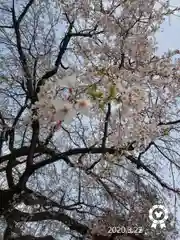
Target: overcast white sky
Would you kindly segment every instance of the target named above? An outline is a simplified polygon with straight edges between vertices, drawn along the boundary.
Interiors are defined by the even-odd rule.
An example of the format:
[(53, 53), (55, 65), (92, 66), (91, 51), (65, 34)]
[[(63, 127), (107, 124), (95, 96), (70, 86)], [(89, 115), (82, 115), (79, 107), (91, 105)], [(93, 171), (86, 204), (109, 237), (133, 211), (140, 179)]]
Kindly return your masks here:
[[(180, 49), (180, 14), (179, 12), (179, 17), (177, 16), (171, 16), (170, 18), (168, 17), (164, 23), (162, 25), (161, 32), (158, 33), (160, 34), (157, 34), (159, 44), (159, 48), (158, 52), (161, 53), (162, 53), (168, 49), (168, 48), (177, 49), (175, 48)], [(169, 5), (178, 6), (180, 7), (180, 0), (171, 0)]]
[[(177, 16), (175, 16), (167, 17), (164, 23), (162, 24), (161, 31), (157, 34), (158, 46), (159, 47), (158, 52), (160, 54), (164, 53), (168, 49), (180, 49), (180, 13), (179, 12), (179, 17)], [(180, 220), (180, 200), (178, 200), (177, 203), (177, 221), (179, 224)], [(180, 7), (180, 0), (171, 0), (169, 5), (178, 6)], [(168, 171), (167, 166), (166, 166), (163, 171), (164, 175), (168, 177)], [(179, 174), (175, 174), (175, 178), (178, 183), (180, 179)], [(173, 206), (174, 202), (174, 197), (173, 199), (169, 199)], [(179, 237), (175, 239), (178, 240), (180, 240), (180, 237)], [(174, 210), (175, 209), (171, 209), (172, 213)]]

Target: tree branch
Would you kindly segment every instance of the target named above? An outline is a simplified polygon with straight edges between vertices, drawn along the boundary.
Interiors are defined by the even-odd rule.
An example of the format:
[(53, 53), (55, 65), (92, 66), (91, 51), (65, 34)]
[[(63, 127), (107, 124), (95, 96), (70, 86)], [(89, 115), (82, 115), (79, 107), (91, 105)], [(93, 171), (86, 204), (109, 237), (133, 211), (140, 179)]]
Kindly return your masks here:
[(64, 54), (67, 49), (69, 43), (72, 37), (88, 37), (92, 38), (95, 34), (96, 35), (103, 33), (103, 31), (100, 31), (96, 32), (97, 26), (95, 26), (95, 28), (91, 30), (86, 30), (78, 32), (72, 32), (73, 27), (74, 25), (74, 21), (70, 21), (70, 20), (67, 15), (68, 14), (65, 14), (67, 19), (69, 23), (69, 27), (67, 32), (61, 42), (59, 48), (59, 52), (56, 59), (54, 68), (52, 70), (48, 71), (43, 75), (41, 79), (38, 83), (36, 92), (38, 93), (40, 91), (40, 87), (44, 84), (45, 80), (51, 77), (55, 74), (56, 74), (60, 65), (61, 65), (62, 68), (65, 68), (62, 63), (62, 58)]
[[(22, 147), (18, 149), (13, 149), (12, 153), (0, 157), (0, 164), (10, 159), (12, 159), (12, 154), (14, 154), (16, 158), (28, 155), (30, 148), (30, 147), (25, 146), (23, 147)], [(35, 153), (39, 153), (51, 155), (51, 157), (54, 153), (55, 154), (54, 150), (41, 146), (38, 146), (37, 148), (36, 146)]]
[(14, 27), (12, 26), (4, 25), (0, 25), (0, 28), (5, 28), (12, 29)]
[(25, 7), (23, 11), (20, 15), (17, 21), (18, 24), (20, 24), (20, 23), (28, 11), (32, 4), (33, 4), (34, 0), (29, 0), (29, 1)]
[(9, 160), (6, 168), (6, 175), (8, 186), (10, 189), (14, 187), (14, 182), (12, 174), (13, 164), (15, 161), (16, 160), (14, 156), (12, 154), (12, 159)]
[(54, 68), (52, 70), (48, 71), (43, 75), (41, 79), (38, 83), (37, 86), (36, 93), (39, 93), (40, 89), (40, 87), (44, 84), (45, 80), (51, 77), (55, 74), (57, 73), (59, 66), (61, 62), (63, 56), (66, 50), (72, 36), (71, 34), (74, 23), (74, 21), (72, 21), (69, 26), (67, 33), (66, 32), (65, 36), (61, 42), (59, 48), (59, 52), (57, 56), (57, 59), (56, 59)]
[(28, 168), (32, 165), (33, 161), (33, 157), (36, 149), (36, 145), (38, 140), (39, 134), (39, 122), (38, 120), (34, 120), (32, 124), (32, 128), (33, 132), (30, 146), (29, 151), (27, 158), (27, 161), (26, 168)]
[(134, 158), (132, 155), (129, 155), (125, 157), (130, 160), (133, 163), (137, 165), (137, 162), (141, 169), (142, 168), (144, 170), (156, 179), (159, 184), (163, 187), (169, 190), (177, 193), (180, 194), (180, 189), (175, 189), (172, 187), (166, 184), (161, 178), (156, 175), (156, 173), (155, 173), (145, 165), (144, 165), (142, 161), (139, 160)]
[(33, 166), (33, 171), (37, 170), (38, 169), (47, 165), (48, 164), (53, 163), (59, 160), (60, 159), (64, 159), (69, 166), (74, 167), (74, 165), (70, 162), (69, 161), (68, 156), (71, 156), (80, 154), (84, 154), (88, 153), (91, 154), (106, 153), (113, 154), (118, 152), (119, 150), (119, 154), (121, 153), (122, 149), (116, 150), (118, 149), (111, 148), (107, 148), (103, 149), (102, 147), (97, 148), (93, 147), (95, 148), (77, 148), (71, 149), (63, 153), (57, 154), (55, 154), (50, 158), (38, 163), (37, 164)]
[[(49, 164), (51, 164), (60, 160), (61, 159), (62, 159), (71, 167), (75, 167), (75, 165), (70, 161), (69, 156), (73, 156), (74, 155), (90, 153), (91, 154), (106, 153), (113, 154), (119, 152), (120, 155), (122, 151), (123, 150), (127, 150), (127, 148), (122, 148), (118, 150), (119, 149), (111, 148), (103, 148), (101, 147), (97, 148), (93, 147), (91, 148), (77, 148), (71, 149), (63, 153), (57, 153), (50, 150), (49, 149), (49, 153), (52, 157), (49, 158), (36, 164), (35, 164), (28, 168), (26, 170), (21, 177), (19, 183), (20, 189), (21, 187), (22, 181), (24, 185), (28, 180), (31, 175), (37, 170)], [(45, 150), (48, 152), (48, 149)]]
[(20, 62), (21, 62), (25, 77), (26, 77), (26, 80), (28, 92), (29, 97), (32, 98), (33, 94), (32, 83), (31, 75), (28, 67), (27, 60), (22, 48), (21, 43), (20, 26), (20, 22), (26, 13), (28, 9), (21, 14), (20, 16), (20, 20), (16, 20), (15, 8), (14, 4), (14, 0), (13, 1), (12, 14), (13, 26), (15, 31), (16, 39), (17, 48), (19, 55)]
[(102, 141), (102, 148), (105, 149), (106, 141), (108, 133), (108, 125), (111, 113), (111, 105), (112, 104), (108, 103), (108, 108), (105, 119), (104, 131), (104, 135)]
[(51, 212), (40, 212), (32, 214), (22, 212), (16, 209), (14, 209), (11, 213), (11, 215), (10, 215), (12, 219), (18, 222), (24, 221), (34, 222), (48, 220), (56, 220), (61, 222), (67, 226), (72, 230), (74, 230), (83, 235), (87, 233), (88, 229), (88, 227), (87, 226), (80, 223), (74, 219), (63, 213)]
[(174, 120), (176, 121), (171, 121), (167, 122), (163, 123), (165, 122), (161, 122), (157, 125), (159, 126), (166, 125), (171, 125), (180, 123), (180, 120)]
[(11, 240), (54, 240), (56, 239), (51, 236), (50, 235), (42, 237), (37, 237), (29, 235), (25, 235), (23, 236), (15, 237), (8, 239)]

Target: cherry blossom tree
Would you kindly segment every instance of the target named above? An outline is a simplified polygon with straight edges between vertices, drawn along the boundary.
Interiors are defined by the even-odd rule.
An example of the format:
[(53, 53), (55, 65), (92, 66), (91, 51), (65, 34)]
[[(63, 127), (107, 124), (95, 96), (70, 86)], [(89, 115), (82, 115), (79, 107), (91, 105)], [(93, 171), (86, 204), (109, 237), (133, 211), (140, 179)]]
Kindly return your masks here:
[[(148, 211), (154, 204), (167, 202), (168, 196), (173, 197), (176, 205), (180, 190), (174, 175), (180, 170), (179, 153), (179, 98), (180, 94), (178, 49), (169, 50), (161, 56), (157, 55), (156, 33), (166, 17), (177, 12), (180, 8), (172, 8), (166, 0), (114, 0), (110, 1), (100, 0), (67, 1), (59, 0), (22, 0), (1, 0), (0, 5), (0, 78), (0, 169), (1, 177), (0, 200), (0, 210), (3, 239), (42, 239), (47, 240), (71, 238), (72, 239), (119, 239), (123, 240), (170, 239), (176, 238), (175, 213), (169, 214), (166, 230), (159, 234), (151, 229), (151, 223), (148, 217)], [(170, 172), (170, 180), (162, 174), (162, 164), (168, 167), (166, 174)], [(110, 227), (120, 228), (119, 232), (110, 233)]]

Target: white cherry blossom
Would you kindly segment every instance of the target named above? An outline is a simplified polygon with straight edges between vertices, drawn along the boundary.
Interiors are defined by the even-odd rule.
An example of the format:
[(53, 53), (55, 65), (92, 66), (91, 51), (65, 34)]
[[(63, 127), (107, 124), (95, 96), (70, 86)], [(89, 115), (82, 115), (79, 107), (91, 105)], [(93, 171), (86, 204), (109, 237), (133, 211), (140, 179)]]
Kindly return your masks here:
[(77, 78), (76, 74), (72, 74), (72, 75), (64, 77), (65, 78), (59, 79), (58, 78), (57, 85), (61, 87), (62, 88), (66, 88), (64, 87), (70, 88), (74, 88), (76, 86), (77, 82), (76, 78), (77, 80)]
[(90, 101), (85, 99), (79, 99), (81, 100), (77, 100), (77, 102), (75, 106), (75, 107), (79, 113), (80, 113), (84, 115), (89, 116), (89, 112), (91, 105)]
[(52, 101), (52, 103), (56, 111), (54, 115), (54, 120), (57, 121), (62, 121), (67, 124), (71, 123), (71, 122), (76, 115), (76, 111), (71, 103), (70, 103), (66, 101), (64, 101), (60, 99), (56, 99)]

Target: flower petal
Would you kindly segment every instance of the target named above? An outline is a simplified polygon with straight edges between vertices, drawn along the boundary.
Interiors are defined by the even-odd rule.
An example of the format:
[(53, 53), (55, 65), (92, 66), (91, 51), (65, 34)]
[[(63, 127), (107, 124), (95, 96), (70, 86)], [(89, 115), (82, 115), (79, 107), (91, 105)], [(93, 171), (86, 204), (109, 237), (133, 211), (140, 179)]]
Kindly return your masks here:
[(55, 99), (51, 101), (53, 105), (54, 106), (56, 111), (58, 111), (62, 109), (63, 107), (64, 109), (64, 107), (67, 103), (68, 102), (60, 99)]
[(75, 106), (75, 107), (77, 110), (79, 112), (84, 115), (89, 116), (89, 109), (91, 105), (89, 101), (85, 99), (80, 99), (82, 100), (78, 100), (78, 101)]
[(62, 79), (59, 79), (58, 82), (57, 82), (60, 87), (65, 87), (74, 88), (76, 84), (76, 74), (72, 74), (71, 76), (67, 76)]
[(54, 121), (60, 121), (58, 120), (63, 121), (65, 117), (65, 113), (62, 111), (57, 111), (54, 115)]
[(87, 108), (81, 108), (79, 111), (80, 113), (86, 116), (89, 116), (89, 109)]
[(76, 115), (77, 114), (75, 109), (74, 108), (72, 109), (66, 114), (64, 119), (64, 123), (68, 125), (73, 121), (73, 119)]

